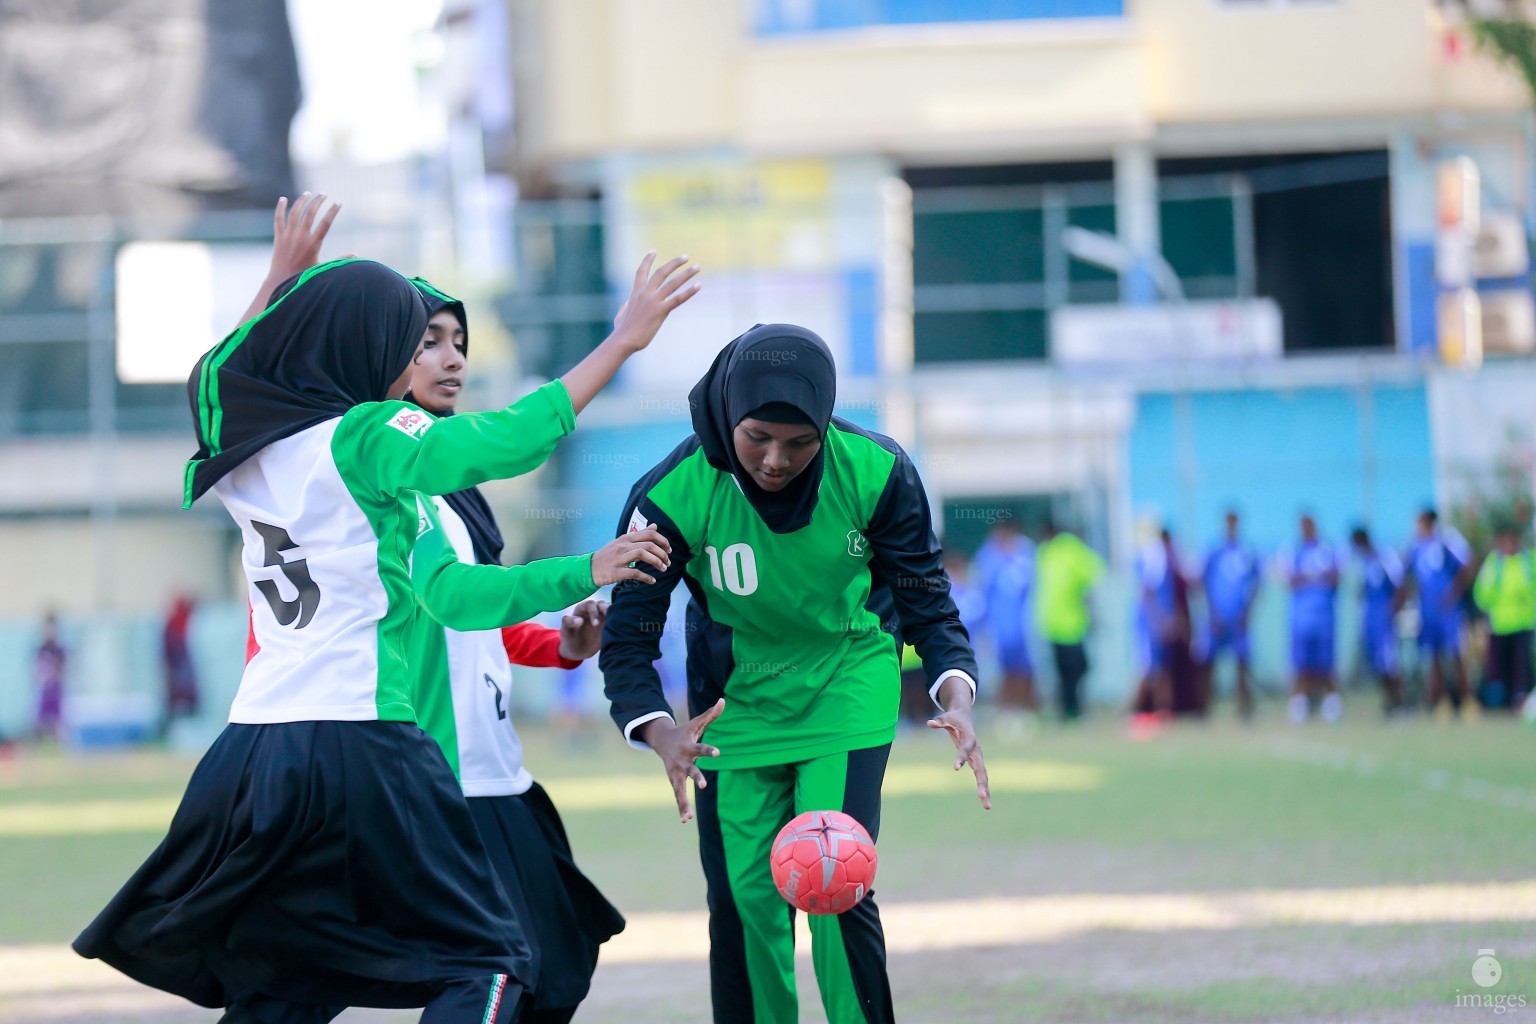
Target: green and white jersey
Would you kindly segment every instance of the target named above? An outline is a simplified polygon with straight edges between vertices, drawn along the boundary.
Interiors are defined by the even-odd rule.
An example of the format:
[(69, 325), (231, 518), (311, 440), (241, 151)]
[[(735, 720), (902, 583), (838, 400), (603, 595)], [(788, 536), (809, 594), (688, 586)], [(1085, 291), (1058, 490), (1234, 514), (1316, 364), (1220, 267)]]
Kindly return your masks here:
[(405, 402), (367, 403), (267, 446), (223, 477), (212, 487), (240, 528), (256, 652), (248, 663), (230, 713), (231, 722), (252, 724), (315, 720), (417, 720), (409, 652), (423, 615), (416, 591), (423, 591), (445, 622), (478, 629), (479, 617), (495, 610), (482, 593), (470, 598), (453, 593), (464, 569), (445, 546), (434, 551), (431, 563), (418, 565), (415, 588), (408, 567), (419, 533), (431, 526), (430, 506), (416, 492), (443, 493), (535, 469), (574, 426), (574, 413), (563, 385), (556, 380), (501, 411), (460, 415), (441, 421)]
[[(560, 610), (588, 598), (594, 591), (590, 554), (545, 559), (518, 566), (477, 565), (469, 531), (447, 501), (436, 496), (428, 519), (431, 525), (419, 538), (412, 566), (441, 567), (445, 550), (458, 566), (452, 588), (434, 588), (418, 573), (424, 609), (435, 617), (444, 615), (462, 624), (474, 615), (485, 628), (452, 629), (428, 623), (419, 631), (414, 660), (417, 667), (415, 696), (420, 726), (440, 744), (467, 797), (515, 795), (528, 791), (534, 779), (522, 762), (522, 747), (509, 713), (513, 678), (499, 627), (523, 622), (539, 612)], [(459, 612), (443, 608), (445, 598), (463, 606)]]
[(727, 706), (707, 735), (722, 755), (699, 764), (718, 769), (761, 767), (885, 744), (894, 737), (899, 694), (898, 631), (920, 652), (934, 693), (946, 678), (959, 674), (974, 688), (975, 658), (951, 597), (926, 497), (910, 460), (894, 441), (834, 417), (824, 443), (824, 472), (811, 523), (790, 533), (775, 533), (764, 523), (730, 473), (712, 467), (693, 436), (635, 486), (619, 529), (634, 530), (654, 522), (672, 543), (671, 568), (653, 584), (621, 583), (614, 590), (600, 661), (615, 721), (628, 737), (643, 722), (670, 715), (654, 666), (671, 591), (681, 579), (690, 591), (687, 637), (690, 714), (698, 714), (723, 695)]

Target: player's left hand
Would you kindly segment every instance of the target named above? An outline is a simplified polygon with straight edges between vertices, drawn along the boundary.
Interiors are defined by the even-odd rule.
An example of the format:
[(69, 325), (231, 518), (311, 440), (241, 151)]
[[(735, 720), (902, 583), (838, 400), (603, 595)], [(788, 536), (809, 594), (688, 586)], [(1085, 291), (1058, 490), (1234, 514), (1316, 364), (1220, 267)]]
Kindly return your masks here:
[(984, 809), (990, 810), (991, 806), (988, 779), (983, 756), (975, 731), (971, 704), (967, 701), (957, 701), (947, 710), (927, 722), (928, 727), (947, 731), (956, 748), (957, 753), (954, 768), (957, 772), (965, 765), (970, 765), (976, 780), (978, 796)]
[(578, 661), (585, 660), (596, 654), (600, 649), (603, 626), (608, 606), (607, 602), (596, 599), (589, 599), (579, 604), (562, 617), (558, 654), (562, 659)]
[(290, 207), (286, 197), (279, 199), (274, 216), (274, 240), (270, 276), (283, 280), (318, 264), (320, 251), (332, 224), (341, 209), (341, 203), (334, 203), (326, 210), (327, 195), (323, 193), (316, 195), (306, 192)]
[(632, 292), (615, 316), (613, 337), (622, 339), (628, 347), (637, 352), (647, 347), (671, 312), (697, 294), (701, 285), (697, 282), (689, 283), (699, 272), (699, 265), (687, 266), (687, 256), (678, 256), (653, 270), (656, 254), (654, 250), (644, 257), (636, 272)]

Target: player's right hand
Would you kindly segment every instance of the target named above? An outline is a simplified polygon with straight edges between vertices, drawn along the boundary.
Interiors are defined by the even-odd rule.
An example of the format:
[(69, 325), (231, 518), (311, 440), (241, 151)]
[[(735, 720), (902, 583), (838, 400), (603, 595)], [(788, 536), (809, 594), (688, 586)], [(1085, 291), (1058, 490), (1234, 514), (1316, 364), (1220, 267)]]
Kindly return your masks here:
[(602, 586), (624, 580), (639, 580), (646, 583), (655, 583), (655, 575), (645, 571), (635, 563), (644, 562), (663, 573), (670, 567), (671, 543), (652, 525), (643, 530), (626, 533), (592, 554), (591, 567), (594, 586)]
[(700, 741), (704, 731), (725, 709), (725, 700), (721, 698), (710, 708), (682, 725), (675, 724), (668, 719), (655, 719), (640, 727), (643, 732), (640, 738), (656, 752), (663, 762), (674, 791), (681, 823), (686, 823), (695, 815), (686, 786), (690, 777), (698, 788), (706, 788), (708, 783), (695, 761), (700, 757), (718, 757), (721, 751)]
[(687, 256), (678, 256), (652, 271), (656, 253), (652, 250), (644, 257), (637, 270), (630, 295), (615, 317), (613, 337), (622, 340), (632, 351), (638, 351), (648, 346), (669, 314), (696, 294), (701, 286), (698, 282), (688, 283), (700, 272), (697, 264), (685, 268)]

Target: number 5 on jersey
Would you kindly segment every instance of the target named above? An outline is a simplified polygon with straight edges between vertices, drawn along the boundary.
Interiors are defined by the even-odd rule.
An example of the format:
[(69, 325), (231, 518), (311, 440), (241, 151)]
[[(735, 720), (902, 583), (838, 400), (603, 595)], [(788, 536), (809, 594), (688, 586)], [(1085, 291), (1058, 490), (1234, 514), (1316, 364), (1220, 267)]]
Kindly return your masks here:
[(310, 576), (306, 559), (285, 560), (283, 553), (299, 547), (284, 528), (252, 520), (251, 525), (262, 539), (264, 548), (263, 566), (278, 567), (288, 582), (298, 592), (294, 600), (284, 600), (275, 581), (271, 579), (256, 580), (254, 585), (267, 601), (279, 625), (288, 626), (297, 620), (296, 629), (301, 629), (308, 625), (318, 608), (321, 597), (320, 589)]
[(747, 543), (736, 543), (726, 547), (722, 553), (714, 546), (706, 546), (705, 551), (709, 559), (712, 586), (718, 590), (726, 590), (740, 596), (751, 595), (758, 587), (758, 573), (753, 549)]

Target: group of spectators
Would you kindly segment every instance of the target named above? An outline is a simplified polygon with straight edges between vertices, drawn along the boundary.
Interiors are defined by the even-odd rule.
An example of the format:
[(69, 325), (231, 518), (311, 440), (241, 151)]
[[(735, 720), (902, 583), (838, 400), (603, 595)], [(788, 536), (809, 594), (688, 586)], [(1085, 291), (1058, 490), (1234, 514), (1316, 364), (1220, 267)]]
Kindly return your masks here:
[[(200, 701), (198, 674), (190, 646), (190, 625), (196, 605), (192, 597), (181, 595), (175, 597), (162, 623), (160, 643), (164, 688), (161, 714), (158, 724), (158, 736), (165, 738), (175, 720), (196, 715)], [(34, 711), (30, 737), (51, 742), (61, 739), (65, 725), (66, 689), (71, 656), (62, 639), (57, 614), (48, 611), (43, 618), (40, 638), (33, 655)], [(8, 738), (0, 733), (0, 744)]]
[[(1343, 709), (1336, 668), (1337, 598), (1345, 562), (1352, 558), (1358, 567), (1360, 662), (1379, 683), (1384, 711), (1399, 714), (1422, 702), (1405, 688), (1401, 654), (1403, 636), (1413, 638), (1423, 672), (1422, 703), (1441, 716), (1475, 717), (1483, 706), (1519, 707), (1532, 691), (1532, 639), (1536, 624), (1536, 554), (1513, 522), (1497, 527), (1491, 549), (1479, 557), (1459, 532), (1427, 508), (1416, 517), (1413, 539), (1404, 550), (1377, 544), (1365, 526), (1353, 529), (1347, 550), (1326, 542), (1310, 514), (1299, 517), (1297, 541), (1274, 555), (1271, 565), (1288, 590), (1291, 693), (1287, 707), (1291, 720), (1337, 720)], [(1047, 645), (1056, 671), (1058, 714), (1068, 721), (1083, 714), (1083, 681), (1090, 667), (1085, 645), (1094, 617), (1092, 594), (1106, 572), (1105, 560), (1076, 534), (1049, 521), (1043, 524), (1037, 544), (1010, 519), (998, 522), (969, 562), (955, 554), (946, 558), (954, 599), (980, 650), (991, 652), (1000, 673), (993, 704), (1005, 723), (1042, 710), (1032, 651), (1034, 636)], [(1134, 714), (1205, 714), (1213, 697), (1213, 671), (1224, 656), (1233, 662), (1237, 714), (1246, 719), (1255, 711), (1250, 618), (1265, 574), (1266, 560), (1242, 537), (1239, 513), (1227, 512), (1223, 539), (1192, 566), (1181, 556), (1168, 529), (1160, 530), (1137, 550), (1132, 569), (1137, 592), (1133, 616), (1139, 675), (1130, 709)], [(165, 704), (160, 732), (198, 708), (198, 682), (187, 638), (193, 602), (178, 596), (167, 614), (162, 633)], [(55, 738), (60, 732), (67, 657), (54, 616), (46, 616), (34, 660), (35, 737)], [(903, 655), (903, 716), (913, 721), (927, 719), (931, 706), (916, 653), (909, 646)], [(1474, 691), (1463, 650), (1469, 624), (1485, 622), (1487, 655), (1480, 685)]]
[[(1224, 537), (1195, 563), (1184, 560), (1166, 528), (1149, 535), (1133, 556), (1133, 623), (1139, 673), (1129, 711), (1142, 715), (1206, 714), (1213, 697), (1213, 672), (1224, 658), (1234, 662), (1236, 711), (1245, 720), (1255, 711), (1250, 620), (1267, 571), (1288, 590), (1290, 694), (1286, 709), (1292, 721), (1339, 719), (1343, 709), (1336, 664), (1339, 589), (1349, 560), (1357, 567), (1359, 664), (1379, 682), (1383, 711), (1397, 715), (1422, 705), (1439, 717), (1475, 718), (1484, 706), (1520, 707), (1532, 690), (1532, 638), (1536, 623), (1536, 556), (1514, 521), (1497, 527), (1491, 549), (1479, 555), (1457, 530), (1426, 508), (1416, 516), (1411, 541), (1401, 550), (1377, 543), (1363, 525), (1352, 530), (1347, 548), (1322, 539), (1312, 515), (1299, 516), (1297, 539), (1267, 559), (1243, 539), (1238, 512), (1226, 513)], [(957, 605), (982, 650), (991, 652), (1000, 674), (993, 705), (1004, 722), (1041, 711), (1030, 644), (1032, 630), (1049, 645), (1057, 670), (1059, 714), (1068, 721), (1082, 715), (1082, 681), (1088, 667), (1084, 644), (1092, 618), (1090, 594), (1104, 573), (1104, 562), (1080, 539), (1047, 523), (1037, 545), (1009, 519), (993, 528), (968, 565), (957, 557), (948, 564)], [(1487, 637), (1485, 667), (1475, 689), (1463, 649), (1472, 633)], [(1401, 653), (1406, 638), (1416, 646), (1420, 685), (1411, 693), (1405, 685)], [(924, 713), (914, 698), (906, 705), (913, 717)], [(905, 668), (917, 668), (909, 650)]]
[[(1047, 519), (1038, 544), (1022, 533), (1012, 519), (1002, 519), (994, 527), (969, 564), (955, 554), (945, 558), (957, 611), (977, 641), (985, 637), (996, 657), (1001, 675), (994, 706), (1007, 722), (1040, 711), (1029, 636), (1033, 629), (1049, 646), (1058, 682), (1057, 697), (1061, 716), (1070, 721), (1083, 715), (1082, 682), (1090, 667), (1085, 644), (1092, 624), (1091, 594), (1106, 573), (1106, 564), (1098, 553), (1073, 532)], [(910, 645), (903, 654), (903, 717), (910, 721), (927, 718), (931, 709), (920, 665)]]

